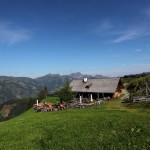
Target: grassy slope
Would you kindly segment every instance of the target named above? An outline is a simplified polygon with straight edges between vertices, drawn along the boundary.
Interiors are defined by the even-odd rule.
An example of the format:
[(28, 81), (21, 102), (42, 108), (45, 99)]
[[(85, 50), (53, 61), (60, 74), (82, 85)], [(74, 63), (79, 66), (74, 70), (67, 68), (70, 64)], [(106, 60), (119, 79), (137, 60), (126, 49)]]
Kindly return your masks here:
[(116, 149), (120, 150), (129, 149), (146, 149), (150, 148), (150, 119), (149, 110), (145, 111), (143, 114), (141, 110), (129, 109), (119, 102), (121, 101), (115, 101), (111, 102), (108, 102), (104, 104), (101, 104), (98, 108), (92, 107), (84, 109), (72, 109), (64, 111), (52, 112), (45, 112), (35, 113), (32, 109), (25, 113), (11, 120), (4, 122), (0, 124), (0, 149), (12, 149), (16, 150), (25, 149), (31, 149), (35, 150), (42, 149), (44, 150), (49, 149), (63, 149), (67, 150), (80, 149), (86, 150), (95, 149)]
[(55, 103), (60, 102), (59, 97), (48, 97), (44, 100), (47, 102)]

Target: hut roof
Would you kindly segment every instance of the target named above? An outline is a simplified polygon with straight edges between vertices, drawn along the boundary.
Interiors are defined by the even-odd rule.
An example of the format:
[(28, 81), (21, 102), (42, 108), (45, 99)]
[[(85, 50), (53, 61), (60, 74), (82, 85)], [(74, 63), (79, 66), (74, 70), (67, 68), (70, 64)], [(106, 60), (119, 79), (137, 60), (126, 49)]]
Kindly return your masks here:
[(70, 84), (71, 88), (72, 86), (72, 91), (75, 92), (83, 92), (98, 93), (115, 93), (117, 89), (118, 85), (120, 81), (120, 78), (107, 78), (103, 79), (88, 79), (87, 82), (85, 82), (82, 80), (73, 80)]

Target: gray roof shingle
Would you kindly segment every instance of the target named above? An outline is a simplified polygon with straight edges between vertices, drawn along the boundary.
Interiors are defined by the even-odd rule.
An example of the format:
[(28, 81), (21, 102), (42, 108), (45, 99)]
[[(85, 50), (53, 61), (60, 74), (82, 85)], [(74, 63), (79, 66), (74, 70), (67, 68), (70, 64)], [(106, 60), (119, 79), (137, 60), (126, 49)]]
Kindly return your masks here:
[(72, 86), (72, 91), (75, 92), (84, 92), (99, 93), (115, 93), (117, 89), (120, 79), (121, 78), (106, 78), (104, 79), (88, 79), (87, 82), (83, 82), (83, 80), (73, 80), (70, 84), (71, 88)]

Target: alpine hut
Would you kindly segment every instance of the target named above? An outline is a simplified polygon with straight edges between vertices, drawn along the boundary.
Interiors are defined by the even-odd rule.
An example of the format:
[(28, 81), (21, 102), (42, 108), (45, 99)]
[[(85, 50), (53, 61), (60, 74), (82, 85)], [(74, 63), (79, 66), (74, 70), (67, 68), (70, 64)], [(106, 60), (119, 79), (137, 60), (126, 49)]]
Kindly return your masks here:
[(115, 97), (119, 97), (121, 94), (123, 87), (123, 85), (120, 78), (111, 78), (93, 79), (89, 79), (85, 78), (82, 80), (73, 80), (70, 84), (71, 89), (72, 87), (72, 92), (76, 93), (77, 97), (79, 97), (79, 99), (82, 95), (82, 98), (86, 98), (91, 99), (92, 102), (93, 100), (94, 99), (105, 98), (109, 97), (111, 98)]

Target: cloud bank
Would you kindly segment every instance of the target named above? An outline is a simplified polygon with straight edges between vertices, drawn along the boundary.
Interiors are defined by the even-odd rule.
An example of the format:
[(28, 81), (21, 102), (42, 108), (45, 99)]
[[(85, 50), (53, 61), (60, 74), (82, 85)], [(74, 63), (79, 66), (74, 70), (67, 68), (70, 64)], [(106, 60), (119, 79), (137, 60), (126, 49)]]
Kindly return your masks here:
[(115, 43), (113, 44), (115, 44), (123, 42), (137, 39), (142, 38), (144, 38), (150, 36), (150, 27), (149, 29), (150, 23), (150, 8), (148, 8), (141, 12), (139, 10), (139, 20), (134, 20), (132, 23), (130, 22), (127, 24), (121, 21), (117, 22), (115, 20), (111, 19), (104, 19), (97, 23), (97, 25), (94, 30), (97, 35), (104, 37), (104, 36), (107, 37), (108, 41), (105, 42)]
[(28, 40), (31, 38), (31, 32), (27, 29), (13, 26), (13, 24), (0, 21), (0, 43), (5, 43), (9, 45), (10, 45), (21, 42)]

